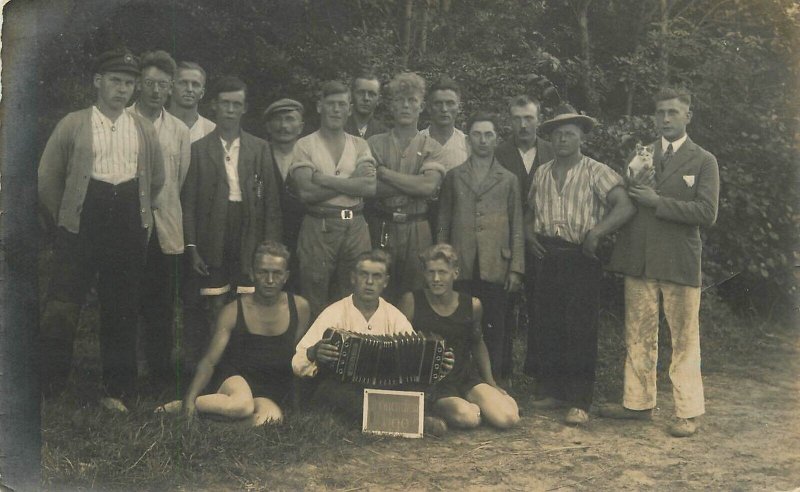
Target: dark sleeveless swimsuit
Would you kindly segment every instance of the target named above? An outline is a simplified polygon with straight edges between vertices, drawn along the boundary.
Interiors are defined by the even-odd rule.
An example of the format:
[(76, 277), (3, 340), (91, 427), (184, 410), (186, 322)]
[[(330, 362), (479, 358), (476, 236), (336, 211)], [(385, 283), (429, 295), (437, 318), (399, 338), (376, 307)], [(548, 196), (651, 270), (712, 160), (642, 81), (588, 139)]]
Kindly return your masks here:
[(432, 309), (423, 290), (413, 291), (414, 301), (414, 313), (412, 325), (416, 331), (422, 331), (435, 333), (445, 338), (447, 348), (452, 348), (455, 358), (455, 363), (452, 371), (440, 382), (435, 385), (432, 392), (434, 400), (446, 397), (458, 397), (463, 398), (472, 387), (482, 382), (477, 366), (472, 356), (473, 334), (473, 320), (472, 297), (466, 294), (458, 293), (458, 305), (455, 311), (449, 316), (441, 316)]
[(243, 312), (241, 299), (237, 299), (237, 320), (222, 358), (218, 364), (209, 389), (214, 393), (227, 378), (239, 374), (246, 380), (251, 389), (253, 397), (266, 397), (277, 403), (286, 401), (291, 391), (293, 376), (291, 365), (291, 360), (295, 352), (295, 338), (298, 317), (295, 300), (293, 294), (287, 294), (290, 317), (288, 328), (283, 334), (272, 336), (251, 333), (247, 327)]

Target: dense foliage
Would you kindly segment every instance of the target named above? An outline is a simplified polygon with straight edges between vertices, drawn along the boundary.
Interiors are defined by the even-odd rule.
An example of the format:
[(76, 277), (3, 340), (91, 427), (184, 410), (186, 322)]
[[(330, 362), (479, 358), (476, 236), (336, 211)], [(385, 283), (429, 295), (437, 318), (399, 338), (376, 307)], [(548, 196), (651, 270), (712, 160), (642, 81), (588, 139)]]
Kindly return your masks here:
[[(313, 107), (314, 93), (322, 79), (348, 77), (362, 67), (372, 67), (385, 79), (406, 67), (430, 78), (446, 73), (464, 86), (464, 113), (486, 107), (502, 112), (507, 96), (525, 92), (543, 99), (546, 114), (561, 100), (567, 100), (604, 123), (587, 145), (586, 152), (618, 168), (634, 142), (654, 140), (650, 95), (663, 83), (686, 85), (695, 93), (694, 116), (690, 129), (693, 139), (718, 157), (721, 173), (721, 195), (718, 225), (705, 231), (704, 267), (707, 285), (717, 284), (733, 304), (761, 309), (793, 306), (796, 290), (793, 274), (798, 219), (797, 82), (800, 78), (800, 10), (792, 0), (346, 0), (332, 2), (289, 0), (239, 0), (222, 3), (210, 0), (170, 0), (127, 2), (61, 0), (47, 3), (41, 23), (53, 35), (41, 44), (40, 136), (42, 144), (60, 116), (92, 101), (90, 58), (111, 45), (125, 44), (135, 51), (161, 48), (172, 52), (178, 60), (196, 60), (209, 70), (211, 79), (223, 73), (237, 73), (251, 85), (250, 110), (244, 125), (256, 134), (264, 134), (258, 116), (268, 103), (280, 97), (291, 96)], [(307, 131), (317, 126), (313, 110), (307, 116)]]

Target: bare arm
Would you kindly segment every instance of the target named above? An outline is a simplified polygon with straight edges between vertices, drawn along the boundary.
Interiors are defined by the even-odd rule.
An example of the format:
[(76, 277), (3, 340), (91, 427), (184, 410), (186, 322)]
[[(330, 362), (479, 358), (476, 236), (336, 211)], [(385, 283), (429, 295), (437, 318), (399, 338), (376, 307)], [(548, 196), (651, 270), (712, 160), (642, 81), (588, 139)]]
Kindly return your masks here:
[(415, 305), (414, 304), (414, 298), (413, 293), (409, 292), (403, 294), (398, 303), (397, 308), (405, 315), (407, 319), (411, 322), (414, 316)]
[(480, 376), (482, 380), (493, 387), (497, 387), (497, 384), (493, 378), (488, 350), (483, 339), (482, 321), (483, 311), (480, 301), (476, 298), (472, 298), (473, 308), (473, 317), (472, 321), (473, 325), (473, 338), (472, 353), (478, 367)]
[(442, 179), (442, 174), (436, 171), (428, 170), (420, 174), (407, 174), (398, 172), (390, 169), (384, 166), (380, 166), (377, 170), (379, 189), (381, 184), (387, 184), (402, 194), (414, 197), (426, 198), (432, 196), (437, 190)]
[(304, 204), (311, 204), (311, 205), (331, 199), (339, 195), (340, 193), (332, 189), (321, 185), (312, 180), (314, 173), (313, 169), (309, 167), (302, 167), (295, 169), (292, 173), (292, 181), (295, 193)]
[(587, 233), (583, 243), (583, 250), (584, 254), (591, 257), (595, 257), (596, 249), (600, 239), (614, 232), (627, 222), (635, 215), (636, 211), (635, 207), (629, 198), (623, 186), (617, 186), (608, 192), (607, 199), (612, 208), (595, 227)]
[(354, 175), (347, 177), (332, 176), (317, 172), (312, 175), (311, 181), (316, 184), (328, 189), (335, 190), (338, 194), (342, 194), (355, 197), (368, 197), (375, 196), (376, 188), (376, 179), (374, 166), (371, 162), (365, 161), (359, 164)]
[(295, 337), (295, 346), (305, 334), (307, 332), (310, 325), (310, 306), (307, 300), (300, 296), (295, 296), (295, 300), (298, 318), (297, 323), (297, 329)]
[(195, 412), (195, 400), (211, 379), (214, 369), (222, 356), (229, 341), (231, 332), (236, 322), (237, 308), (236, 302), (232, 302), (221, 310), (216, 322), (214, 335), (205, 354), (198, 364), (195, 374), (185, 396), (183, 406), (184, 413), (191, 418)]

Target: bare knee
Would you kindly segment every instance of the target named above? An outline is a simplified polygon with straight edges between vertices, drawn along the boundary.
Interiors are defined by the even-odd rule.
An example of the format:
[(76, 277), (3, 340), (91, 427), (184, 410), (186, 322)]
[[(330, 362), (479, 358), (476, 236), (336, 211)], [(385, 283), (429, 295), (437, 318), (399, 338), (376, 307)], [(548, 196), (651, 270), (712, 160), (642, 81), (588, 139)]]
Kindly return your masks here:
[(494, 405), (490, 408), (485, 409), (483, 415), (485, 420), (494, 427), (501, 429), (507, 429), (516, 426), (520, 420), (518, 408), (515, 402), (513, 400)]
[(447, 410), (444, 415), (447, 422), (455, 427), (464, 428), (474, 428), (479, 426), (481, 421), (481, 415), (480, 408), (476, 405), (468, 402), (464, 402), (461, 404), (455, 405)]
[(223, 413), (230, 418), (237, 419), (245, 418), (251, 416), (255, 410), (255, 406), (253, 400), (249, 398), (235, 399), (237, 398), (230, 398)]
[(252, 426), (258, 426), (270, 423), (281, 423), (283, 420), (283, 414), (279, 406), (270, 400), (263, 398), (256, 398), (255, 400), (254, 411), (252, 419)]

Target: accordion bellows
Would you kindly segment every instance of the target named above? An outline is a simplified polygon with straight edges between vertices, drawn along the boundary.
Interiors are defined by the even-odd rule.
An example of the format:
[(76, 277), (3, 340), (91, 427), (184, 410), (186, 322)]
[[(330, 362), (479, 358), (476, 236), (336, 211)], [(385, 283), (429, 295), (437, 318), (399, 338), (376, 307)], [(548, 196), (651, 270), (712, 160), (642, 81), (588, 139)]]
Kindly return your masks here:
[(377, 387), (388, 387), (415, 384), (429, 385), (437, 382), (443, 378), (442, 360), (445, 349), (445, 340), (436, 334), (416, 333), (389, 335), (375, 335), (335, 330), (328, 328), (322, 336), (339, 349), (339, 359), (329, 367), (340, 381), (357, 383)]

